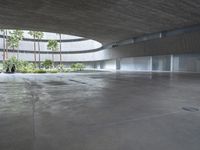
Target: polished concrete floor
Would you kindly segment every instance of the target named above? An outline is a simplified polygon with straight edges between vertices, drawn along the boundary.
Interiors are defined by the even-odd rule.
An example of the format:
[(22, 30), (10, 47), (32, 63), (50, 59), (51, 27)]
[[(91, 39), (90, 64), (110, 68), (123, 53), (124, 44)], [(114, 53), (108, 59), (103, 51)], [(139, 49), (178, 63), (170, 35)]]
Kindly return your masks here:
[(200, 74), (192, 74), (146, 73), (127, 73), (123, 72), (113, 73), (107, 72), (103, 73), (99, 72), (97, 73), (72, 74), (32, 75), (28, 74), (24, 75), (18, 74), (12, 75), (0, 74), (0, 150), (200, 150)]

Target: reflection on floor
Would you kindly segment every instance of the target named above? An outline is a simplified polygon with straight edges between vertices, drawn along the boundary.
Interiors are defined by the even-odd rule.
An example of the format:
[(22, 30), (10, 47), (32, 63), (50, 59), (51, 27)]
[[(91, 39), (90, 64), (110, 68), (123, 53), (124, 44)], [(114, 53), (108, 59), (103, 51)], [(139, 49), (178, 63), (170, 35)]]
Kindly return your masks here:
[(12, 75), (0, 74), (0, 150), (123, 150), (161, 150), (199, 150), (200, 144), (200, 110), (200, 74), (139, 73), (123, 72), (112, 73), (108, 72), (92, 73), (65, 74), (28, 75), (16, 74)]

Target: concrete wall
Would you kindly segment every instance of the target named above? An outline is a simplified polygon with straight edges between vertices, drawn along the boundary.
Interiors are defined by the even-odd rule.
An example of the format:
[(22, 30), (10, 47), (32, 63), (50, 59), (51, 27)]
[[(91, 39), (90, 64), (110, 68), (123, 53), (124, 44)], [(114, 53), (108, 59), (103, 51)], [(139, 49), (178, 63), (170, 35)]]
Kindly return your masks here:
[[(62, 45), (62, 51), (82, 51), (86, 50), (95, 49), (101, 47), (101, 44), (96, 42), (92, 40), (84, 40), (84, 41), (68, 42), (63, 42)], [(21, 41), (19, 45), (19, 49), (21, 50), (25, 50), (32, 51), (34, 50), (33, 45), (34, 43), (31, 41)], [(47, 44), (49, 43), (45, 42), (40, 42), (40, 50), (43, 51), (47, 51), (51, 52), (51, 51), (47, 49)], [(36, 45), (36, 50), (38, 50), (38, 48)], [(0, 45), (2, 45), (1, 43)]]

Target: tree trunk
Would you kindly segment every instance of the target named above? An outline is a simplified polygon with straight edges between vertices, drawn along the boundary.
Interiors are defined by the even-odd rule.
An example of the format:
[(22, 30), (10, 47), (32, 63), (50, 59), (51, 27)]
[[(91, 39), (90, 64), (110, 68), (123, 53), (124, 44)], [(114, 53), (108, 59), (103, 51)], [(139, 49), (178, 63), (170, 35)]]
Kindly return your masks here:
[(35, 35), (34, 37), (34, 56), (35, 68), (36, 66), (36, 48)]
[(5, 31), (3, 31), (3, 63), (5, 60), (5, 46), (6, 48), (5, 43)]
[(52, 59), (53, 69), (54, 67), (54, 54), (52, 52)]
[(59, 34), (60, 39), (60, 66), (62, 62), (62, 52), (61, 54), (62, 49), (62, 45), (61, 44), (62, 44), (61, 39), (61, 34)]
[(8, 44), (7, 43), (8, 39), (7, 34), (7, 29), (5, 32), (6, 37), (5, 41), (6, 53), (6, 59), (8, 59)]
[(38, 45), (39, 57), (39, 69), (40, 67), (40, 43), (38, 39)]

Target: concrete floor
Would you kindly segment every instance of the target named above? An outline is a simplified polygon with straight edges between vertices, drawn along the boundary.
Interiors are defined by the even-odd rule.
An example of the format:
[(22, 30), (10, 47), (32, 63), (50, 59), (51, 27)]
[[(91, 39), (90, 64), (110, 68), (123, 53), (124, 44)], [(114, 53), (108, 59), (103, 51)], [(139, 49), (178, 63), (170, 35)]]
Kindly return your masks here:
[(183, 74), (153, 73), (155, 74), (143, 73), (86, 73), (84, 74), (68, 74), (64, 75), (60, 74), (47, 75), (19, 75), (21, 74), (10, 75), (0, 74), (0, 150), (200, 150), (200, 111), (197, 110), (200, 108), (200, 74)]

